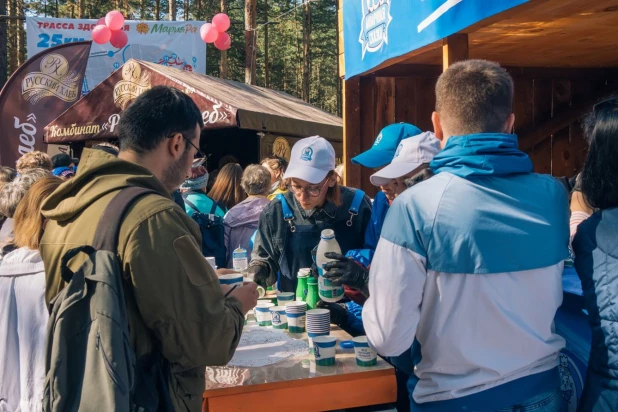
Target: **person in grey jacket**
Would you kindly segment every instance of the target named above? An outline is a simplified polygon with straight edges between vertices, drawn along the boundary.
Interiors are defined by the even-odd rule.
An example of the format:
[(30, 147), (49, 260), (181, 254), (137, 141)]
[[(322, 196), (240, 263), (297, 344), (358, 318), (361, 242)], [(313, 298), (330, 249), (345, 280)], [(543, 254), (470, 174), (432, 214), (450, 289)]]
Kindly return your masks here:
[(592, 331), (592, 341), (587, 373), (580, 405), (578, 410), (588, 412), (616, 411), (618, 407), (618, 349), (615, 338), (618, 334), (618, 319), (616, 315), (618, 308), (618, 240), (618, 170), (616, 166), (616, 158), (618, 154), (618, 97), (597, 104), (588, 120), (587, 134), (591, 143), (581, 177), (581, 190), (586, 203), (597, 211), (579, 225), (573, 243), (573, 248), (575, 255), (575, 267), (582, 282), (585, 306), (589, 316), (589, 321)]
[(331, 144), (322, 137), (316, 136), (300, 140), (294, 146), (291, 152), (290, 163), (283, 178), (288, 180), (289, 191), (277, 197), (268, 204), (260, 217), (252, 255), (252, 260), (246, 272), (253, 274), (256, 282), (264, 287), (277, 283), (278, 290), (291, 293), (296, 290), (298, 269), (311, 267), (313, 262), (311, 252), (319, 243), (322, 230), (333, 229), (343, 254), (354, 249), (361, 249), (364, 243), (365, 231), (369, 223), (371, 214), (371, 206), (369, 198), (361, 191), (338, 185), (335, 170), (335, 153)]
[(248, 197), (240, 203), (229, 210), (224, 218), (225, 238), (227, 265), (228, 269), (233, 267), (233, 253), (234, 249), (241, 247), (246, 250), (250, 254), (252, 250), (251, 239), (255, 232), (258, 226), (258, 220), (263, 210), (269, 202), (268, 196), (270, 192), (270, 184), (271, 176), (269, 171), (264, 167), (260, 165), (250, 165), (244, 170), (241, 181), (241, 187), (246, 193)]

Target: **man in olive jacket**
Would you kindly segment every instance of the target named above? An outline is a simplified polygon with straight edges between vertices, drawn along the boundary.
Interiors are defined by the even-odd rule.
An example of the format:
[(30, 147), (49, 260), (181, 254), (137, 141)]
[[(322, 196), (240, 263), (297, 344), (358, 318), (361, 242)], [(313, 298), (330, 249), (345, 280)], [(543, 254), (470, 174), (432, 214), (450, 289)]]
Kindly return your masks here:
[[(85, 150), (75, 177), (62, 185), (43, 204), (43, 214), (49, 220), (40, 247), (46, 270), (46, 299), (49, 303), (65, 285), (60, 275), (60, 260), (67, 251), (78, 246), (91, 244), (102, 212), (110, 201), (123, 187), (136, 186), (152, 189), (158, 193), (141, 197), (129, 208), (120, 230), (118, 251), (126, 283), (126, 297), (131, 343), (136, 353), (138, 370), (148, 377), (140, 388), (158, 399), (160, 410), (172, 408), (177, 411), (199, 411), (205, 386), (204, 375), (206, 365), (225, 365), (232, 357), (240, 338), (246, 312), (257, 303), (256, 285), (237, 288), (226, 298), (214, 271), (201, 254), (201, 237), (199, 227), (172, 199), (170, 194), (183, 182), (190, 170), (193, 158), (198, 152), (199, 138), (203, 122), (198, 108), (187, 95), (173, 88), (160, 86), (149, 90), (136, 99), (123, 113), (119, 122), (120, 154), (117, 158), (101, 151)], [(71, 263), (76, 266), (81, 263), (77, 256)]]

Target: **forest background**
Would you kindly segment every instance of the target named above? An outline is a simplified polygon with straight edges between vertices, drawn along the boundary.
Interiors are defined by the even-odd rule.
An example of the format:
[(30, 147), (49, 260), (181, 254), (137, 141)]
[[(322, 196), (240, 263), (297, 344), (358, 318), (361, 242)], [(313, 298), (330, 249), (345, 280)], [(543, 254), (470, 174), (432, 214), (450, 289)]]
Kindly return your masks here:
[(341, 81), (338, 75), (337, 35), (338, 31), (337, 0), (113, 0), (0, 0), (0, 87), (5, 83), (10, 74), (26, 60), (25, 27), (24, 16), (30, 16), (98, 19), (111, 10), (120, 10), (127, 20), (183, 20), (210, 21), (215, 14), (225, 11), (233, 22), (228, 32), (232, 39), (231, 48), (222, 53), (212, 45), (207, 45), (207, 75), (229, 79), (283, 91), (300, 98), (326, 111), (341, 116)]

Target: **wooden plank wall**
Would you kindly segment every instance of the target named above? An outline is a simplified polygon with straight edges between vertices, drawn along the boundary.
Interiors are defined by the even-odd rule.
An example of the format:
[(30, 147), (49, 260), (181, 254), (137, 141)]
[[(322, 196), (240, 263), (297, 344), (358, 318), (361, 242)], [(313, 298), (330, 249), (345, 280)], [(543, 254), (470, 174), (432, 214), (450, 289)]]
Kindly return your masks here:
[[(356, 109), (350, 116), (346, 101), (344, 106), (345, 140), (350, 139), (348, 147), (354, 149), (346, 155), (346, 172), (349, 186), (360, 187), (371, 196), (377, 191), (369, 182), (369, 176), (375, 171), (351, 165), (349, 159), (357, 154), (370, 148), (376, 136), (383, 127), (394, 122), (406, 122), (414, 124), (422, 130), (432, 130), (431, 114), (435, 106), (435, 95), (434, 90), (437, 77), (429, 76), (392, 77), (365, 76), (346, 82), (346, 87), (353, 84)], [(600, 98), (618, 90), (618, 82), (578, 74), (570, 79), (563, 74), (570, 74), (557, 69), (555, 76), (548, 74), (548, 69), (538, 70), (538, 75), (528, 68), (525, 76), (514, 78), (515, 87), (514, 111), (516, 116), (515, 133), (522, 133), (540, 126), (577, 104), (596, 96)], [(527, 151), (533, 161), (536, 172), (551, 174), (555, 176), (573, 176), (583, 167), (587, 147), (583, 134), (580, 118), (573, 118), (572, 122)], [(520, 147), (527, 147), (529, 142), (520, 139)], [(351, 92), (348, 87), (346, 97)]]

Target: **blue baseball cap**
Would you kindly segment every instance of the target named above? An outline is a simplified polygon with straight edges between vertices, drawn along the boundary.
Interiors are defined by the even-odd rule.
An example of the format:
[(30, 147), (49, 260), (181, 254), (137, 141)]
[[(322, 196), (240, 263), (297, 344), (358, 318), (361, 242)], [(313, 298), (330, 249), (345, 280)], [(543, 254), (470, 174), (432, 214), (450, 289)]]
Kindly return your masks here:
[(411, 124), (405, 123), (395, 123), (387, 126), (380, 131), (374, 142), (372, 147), (368, 150), (351, 159), (352, 163), (360, 165), (369, 168), (378, 168), (390, 163), (393, 159), (400, 142), (404, 139), (421, 134), (422, 132), (419, 128)]

